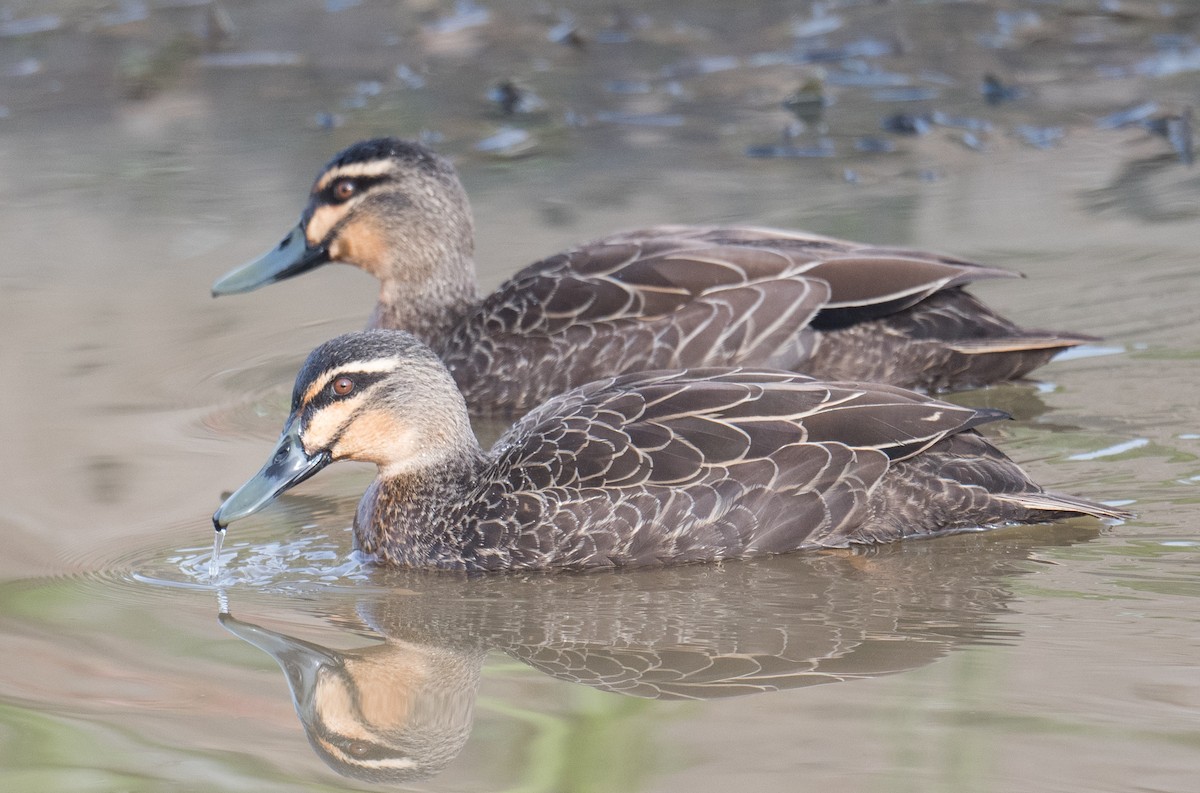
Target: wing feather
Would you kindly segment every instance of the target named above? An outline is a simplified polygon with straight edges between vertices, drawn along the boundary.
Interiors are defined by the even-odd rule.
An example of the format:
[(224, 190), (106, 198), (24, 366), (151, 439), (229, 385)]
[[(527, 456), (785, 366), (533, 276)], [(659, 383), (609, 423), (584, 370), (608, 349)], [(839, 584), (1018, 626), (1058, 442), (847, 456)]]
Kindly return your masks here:
[[(857, 450), (879, 450), (892, 459), (904, 459), (945, 437), (1006, 416), (1001, 411), (963, 407), (887, 385), (856, 383), (822, 383), (802, 375), (771, 370), (710, 368), (686, 371), (632, 374), (593, 383), (553, 399), (515, 424), (497, 443), (502, 469), (521, 471), (527, 466), (555, 472), (554, 486), (610, 487), (609, 472), (618, 469), (623, 483), (633, 475), (635, 458), (644, 484), (677, 480), (682, 460), (696, 470), (770, 456), (790, 444), (820, 445), (835, 444)], [(619, 459), (623, 462), (614, 469), (611, 461)]]

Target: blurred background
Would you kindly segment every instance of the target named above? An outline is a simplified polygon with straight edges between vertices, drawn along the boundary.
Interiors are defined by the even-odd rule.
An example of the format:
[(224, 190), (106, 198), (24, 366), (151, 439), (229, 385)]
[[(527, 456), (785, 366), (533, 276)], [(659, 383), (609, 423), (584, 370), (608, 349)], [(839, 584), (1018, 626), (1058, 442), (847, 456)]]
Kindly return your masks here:
[[(455, 160), (476, 209), (480, 286), (487, 291), (527, 262), (622, 228), (668, 223), (768, 225), (938, 251), (1024, 272), (1028, 278), (974, 289), (1016, 322), (1106, 337), (1037, 372), (1041, 381), (953, 395), (954, 400), (1013, 412), (995, 441), (1048, 487), (1132, 507), (1139, 518), (1114, 529), (1085, 524), (896, 546), (848, 563), (797, 557), (660, 579), (653, 575), (595, 578), (572, 603), (492, 582), (478, 594), (535, 615), (518, 625), (470, 611), (397, 626), (393, 591), (421, 592), (426, 583), (383, 581), (349, 555), (349, 522), (368, 469), (332, 470), (233, 535), (228, 607), (239, 615), (335, 648), (404, 638), (442, 648), (449, 639), (427, 625), (460, 625), (484, 659), (473, 733), (422, 790), (797, 790), (1192, 790), (1200, 762), (1197, 602), (1200, 422), (1195, 272), (1200, 209), (1193, 108), (1200, 100), (1200, 4), (1186, 0), (997, 0), (985, 2), (588, 2), (278, 0), (0, 1), (0, 370), (10, 373), (0, 399), (0, 651), (0, 788), (18, 790), (319, 790), (372, 785), (340, 778), (311, 752), (273, 659), (222, 630), (207, 568), (211, 510), (258, 466), (282, 422), (295, 369), (316, 343), (365, 324), (375, 283), (356, 269), (332, 267), (250, 294), (212, 300), (208, 286), (223, 272), (273, 246), (298, 217), (312, 179), (334, 152), (362, 138), (392, 134), (423, 141)], [(621, 641), (660, 660), (666, 650), (780, 663), (783, 678), (836, 661), (839, 684), (724, 699), (682, 702), (632, 698), (552, 676), (528, 658), (567, 646), (608, 654)], [(689, 589), (714, 606), (676, 624), (679, 602), (660, 602), (670, 630), (646, 632), (644, 592)], [(470, 586), (443, 599), (471, 602)]]

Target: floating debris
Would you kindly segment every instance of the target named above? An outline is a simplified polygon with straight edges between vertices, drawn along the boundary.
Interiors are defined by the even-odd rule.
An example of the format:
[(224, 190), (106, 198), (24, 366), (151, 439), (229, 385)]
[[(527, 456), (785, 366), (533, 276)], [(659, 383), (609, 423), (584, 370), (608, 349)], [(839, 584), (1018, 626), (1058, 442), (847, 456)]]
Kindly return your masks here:
[(563, 115), (563, 122), (565, 126), (572, 128), (581, 128), (589, 126), (590, 122), (586, 115), (573, 110), (569, 109)]
[(237, 29), (230, 14), (222, 4), (214, 1), (207, 6), (205, 17), (205, 28), (204, 35), (205, 41), (210, 49), (218, 47), (231, 40), (236, 33)]
[(1043, 26), (1042, 18), (1034, 11), (998, 11), (995, 18), (996, 22), (996, 28), (994, 32), (984, 33), (979, 36), (979, 40), (984, 46), (995, 49), (1003, 48), (1014, 43), (1018, 35), (1033, 32)]
[(1110, 446), (1096, 451), (1071, 455), (1066, 459), (1074, 461), (1088, 461), (1118, 455), (1148, 446), (1150, 442), (1147, 438), (1138, 438)]
[(784, 99), (782, 103), (783, 107), (804, 121), (813, 122), (819, 119), (824, 110), (830, 103), (821, 81), (815, 78), (808, 80), (801, 84), (797, 90)]
[(791, 62), (798, 64), (841, 62), (856, 58), (863, 59), (884, 57), (895, 53), (895, 47), (891, 43), (879, 39), (863, 38), (837, 48), (823, 47), (809, 47), (798, 45), (792, 55)]
[(642, 95), (651, 93), (652, 87), (650, 83), (643, 81), (616, 79), (603, 82), (603, 88), (610, 93), (621, 95)]
[(215, 0), (157, 0), (154, 4), (155, 8), (160, 10), (165, 9), (169, 10), (178, 9), (196, 8), (212, 4)]
[(117, 10), (104, 12), (97, 16), (95, 26), (100, 29), (116, 27), (137, 22), (144, 21), (149, 18), (149, 8), (147, 4), (138, 0), (122, 0)]
[(814, 146), (807, 147), (784, 144), (780, 145), (753, 145), (746, 148), (746, 156), (753, 158), (797, 158), (801, 159), (816, 158), (826, 158), (835, 156), (836, 149), (832, 141), (827, 139), (823, 139)]
[(896, 147), (894, 142), (887, 139), (872, 136), (857, 138), (854, 143), (854, 147), (856, 151), (866, 153), (890, 153), (895, 151)]
[(632, 41), (632, 36), (629, 32), (612, 28), (599, 30), (594, 37), (594, 41), (599, 44), (624, 44)]
[(677, 114), (655, 113), (634, 113), (614, 111), (601, 111), (594, 114), (594, 120), (598, 122), (633, 126), (654, 127), (675, 127), (682, 126), (685, 122), (684, 116)]
[(952, 116), (941, 111), (933, 111), (929, 116), (930, 121), (939, 126), (966, 130), (973, 132), (990, 132), (993, 127), (990, 121), (973, 117)]
[(382, 93), (383, 89), (382, 83), (378, 81), (361, 81), (355, 84), (354, 92), (360, 95), (370, 97), (377, 97)]
[(843, 26), (844, 22), (843, 18), (827, 13), (821, 4), (814, 4), (811, 18), (792, 22), (792, 35), (799, 39), (821, 36), (837, 30)]
[(899, 113), (883, 118), (880, 126), (884, 131), (896, 134), (918, 136), (928, 134), (931, 130), (931, 122), (928, 116), (908, 113)]
[(361, 81), (354, 86), (353, 94), (343, 102), (343, 106), (347, 109), (361, 109), (367, 107), (371, 99), (380, 96), (383, 90), (383, 85), (378, 81)]
[(484, 25), (490, 21), (491, 14), (489, 10), (469, 0), (456, 0), (454, 13), (426, 25), (426, 30), (438, 34), (449, 34)]
[(514, 81), (506, 80), (497, 84), (487, 91), (486, 98), (496, 104), (504, 115), (528, 114), (545, 108), (545, 103), (533, 92), (518, 85)]
[(344, 116), (327, 112), (319, 112), (313, 118), (313, 123), (316, 128), (327, 131), (341, 127), (345, 122)]
[(327, 13), (337, 13), (361, 5), (361, 0), (325, 0), (325, 9)]
[(22, 59), (8, 67), (4, 72), (5, 76), (12, 77), (29, 77), (43, 72), (43, 65), (41, 61), (31, 57)]
[(1133, 70), (1136, 74), (1154, 77), (1163, 77), (1196, 71), (1200, 71), (1200, 47), (1193, 47), (1187, 50), (1173, 50), (1149, 57), (1135, 64)]
[(445, 142), (445, 135), (439, 131), (426, 129), (422, 129), (418, 134), (417, 138), (418, 142), (427, 147), (434, 148)]
[(736, 55), (717, 55), (712, 58), (701, 58), (696, 61), (696, 69), (699, 74), (715, 74), (719, 72), (730, 72), (742, 64), (742, 60)]
[(59, 30), (63, 24), (63, 19), (60, 15), (47, 14), (23, 19), (11, 19), (0, 22), (0, 37), (16, 37)]
[(789, 142), (796, 140), (805, 134), (809, 126), (804, 120), (796, 119), (789, 122), (782, 131), (783, 140)]
[(686, 77), (711, 74), (734, 70), (741, 66), (741, 59), (736, 56), (714, 56), (710, 57), (689, 58), (676, 64), (667, 66), (662, 69), (662, 76), (668, 78)]
[(911, 86), (913, 87), (902, 87), (877, 89), (872, 92), (871, 97), (874, 101), (883, 102), (902, 102), (925, 101), (935, 99), (941, 94), (937, 88)]
[(405, 64), (398, 64), (393, 71), (394, 76), (406, 87), (415, 90), (423, 89), (426, 85), (426, 81), (425, 77), (416, 72)]
[(304, 65), (305, 59), (300, 53), (288, 51), (247, 51), (242, 52), (205, 54), (199, 57), (196, 62), (203, 67), (236, 69), (243, 68), (280, 67), (296, 67)]
[(773, 52), (762, 52), (749, 55), (744, 57), (743, 61), (746, 66), (750, 68), (757, 68), (787, 65), (791, 65), (796, 62), (795, 58), (791, 53), (779, 51)]
[(1185, 50), (1196, 46), (1196, 41), (1192, 36), (1184, 34), (1166, 33), (1160, 33), (1152, 35), (1152, 40), (1156, 48), (1161, 51), (1172, 50)]
[(1014, 130), (1027, 144), (1039, 149), (1049, 149), (1055, 147), (1065, 136), (1065, 130), (1061, 127), (1039, 127), (1032, 125), (1019, 125)]
[(1025, 90), (1020, 87), (1003, 83), (999, 78), (992, 74), (985, 74), (980, 89), (986, 103), (993, 106), (1018, 99), (1025, 95)]
[(573, 19), (564, 19), (548, 31), (547, 38), (551, 42), (568, 46), (577, 49), (584, 49), (588, 43)]
[(501, 128), (495, 133), (476, 143), (474, 148), (478, 151), (496, 156), (509, 157), (516, 157), (526, 155), (533, 149), (535, 142), (530, 133), (522, 129), (507, 126)]
[(1097, 120), (1096, 125), (1098, 129), (1117, 129), (1123, 127), (1142, 123), (1160, 111), (1158, 103), (1150, 101), (1105, 116)]
[(945, 87), (952, 87), (958, 85), (958, 80), (946, 74), (928, 69), (922, 69), (918, 74), (918, 79), (922, 82)]
[(986, 146), (983, 140), (972, 131), (964, 131), (959, 139), (965, 147), (974, 151), (982, 152), (986, 150)]
[(1165, 137), (1169, 142), (1183, 164), (1190, 166), (1194, 161), (1194, 143), (1191, 119), (1191, 109), (1187, 108), (1182, 113), (1161, 116), (1147, 120), (1143, 125), (1151, 133)]
[(908, 75), (891, 72), (880, 71), (873, 68), (854, 68), (867, 65), (852, 62), (843, 65), (843, 70), (829, 71), (824, 78), (827, 84), (848, 87), (881, 88), (910, 86), (914, 80)]

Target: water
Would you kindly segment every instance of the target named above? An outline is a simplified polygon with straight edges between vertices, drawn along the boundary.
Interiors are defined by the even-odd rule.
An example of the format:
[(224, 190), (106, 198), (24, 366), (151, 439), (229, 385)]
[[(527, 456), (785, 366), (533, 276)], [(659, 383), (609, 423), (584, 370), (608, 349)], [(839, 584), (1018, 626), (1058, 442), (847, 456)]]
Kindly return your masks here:
[[(1200, 336), (1194, 294), (1200, 175), (1184, 164), (1177, 130), (1195, 96), (1197, 17), (1184, 2), (1104, 11), (1099, 4), (640, 4), (623, 12), (580, 3), (534, 10), (517, 3), (389, 3), (87, 4), (64, 1), (7, 8), (0, 34), (0, 335), (0, 367), (8, 374), (0, 415), (0, 532), (0, 790), (379, 790), (381, 785), (338, 774), (304, 735), (336, 722), (344, 751), (423, 779), (402, 783), (420, 790), (870, 790), (1193, 791), (1200, 764), (1199, 409), (1196, 394)], [(905, 544), (861, 554), (799, 555), (762, 562), (619, 574), (466, 579), (382, 571), (352, 554), (348, 524), (371, 471), (342, 465), (299, 487), (210, 549), (211, 515), (224, 494), (255, 472), (283, 424), (293, 373), (313, 345), (363, 324), (375, 292), (367, 275), (333, 266), (251, 294), (211, 300), (211, 280), (275, 243), (295, 221), (315, 170), (342, 145), (384, 132), (422, 138), (455, 157), (475, 205), (483, 287), (548, 253), (623, 228), (659, 222), (754, 223), (943, 251), (1024, 272), (1029, 278), (973, 290), (1023, 324), (1092, 333), (1107, 340), (1041, 369), (1041, 381), (955, 395), (954, 400), (1012, 412), (995, 441), (1048, 487), (1132, 507), (1139, 517), (1115, 528), (1082, 521)], [(542, 106), (508, 116), (487, 95), (506, 80), (533, 93)], [(979, 88), (987, 73), (1021, 91), (1014, 100), (988, 106)], [(880, 123), (897, 112), (928, 120), (923, 135), (888, 134)], [(1122, 123), (1152, 105), (1175, 135)], [(477, 146), (505, 129), (523, 132), (518, 146)], [(822, 157), (749, 157), (748, 152), (812, 150)]]
[(209, 579), (215, 580), (219, 577), (221, 570), (221, 551), (225, 536), (225, 531), (219, 529), (214, 532), (213, 548), (208, 570)]

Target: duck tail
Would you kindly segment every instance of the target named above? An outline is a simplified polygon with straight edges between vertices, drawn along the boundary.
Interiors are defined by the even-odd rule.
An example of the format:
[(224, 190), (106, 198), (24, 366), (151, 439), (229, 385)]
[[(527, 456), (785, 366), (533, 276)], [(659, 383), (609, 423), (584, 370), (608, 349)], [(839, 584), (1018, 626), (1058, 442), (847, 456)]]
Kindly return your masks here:
[(1086, 515), (1101, 519), (1124, 520), (1134, 516), (1131, 512), (1086, 499), (1050, 492), (1038, 492), (1034, 493), (1021, 493), (999, 496), (1031, 510), (1059, 514), (1066, 513), (1078, 515)]
[(1103, 341), (1098, 337), (1082, 334), (1059, 333), (1047, 331), (1029, 331), (1029, 332), (1007, 336), (989, 337), (957, 341), (947, 344), (947, 348), (966, 355), (986, 355), (990, 354), (1044, 351), (1050, 354), (1081, 345)]

